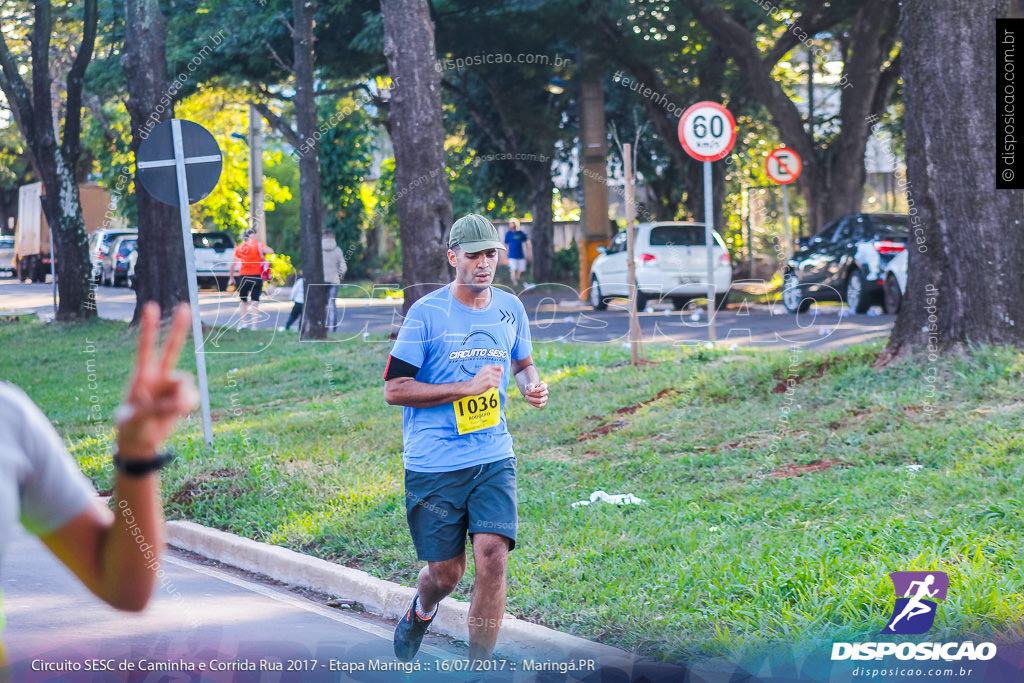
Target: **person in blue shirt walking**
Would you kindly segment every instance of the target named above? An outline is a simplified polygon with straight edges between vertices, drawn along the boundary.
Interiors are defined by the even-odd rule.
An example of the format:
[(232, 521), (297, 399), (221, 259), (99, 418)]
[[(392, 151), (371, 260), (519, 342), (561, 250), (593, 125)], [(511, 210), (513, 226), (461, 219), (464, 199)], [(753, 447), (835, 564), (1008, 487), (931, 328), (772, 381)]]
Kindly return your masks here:
[(507, 247), (507, 260), (510, 272), (511, 283), (515, 287), (518, 283), (518, 278), (522, 276), (526, 268), (528, 261), (532, 261), (532, 246), (526, 233), (520, 229), (519, 219), (512, 218), (509, 224), (509, 229), (504, 236), (504, 242)]
[(397, 658), (409, 662), (416, 654), (441, 600), (452, 592), (465, 573), (467, 533), (472, 543), (476, 577), (469, 613), (470, 659), (491, 658), (506, 604), (508, 553), (515, 547), (518, 520), (516, 490), (516, 458), (505, 415), (509, 378), (513, 377), (520, 392), (531, 406), (544, 408), (549, 392), (532, 360), (532, 343), (525, 309), (519, 298), (491, 286), (502, 245), (495, 227), (483, 216), (471, 213), (454, 222), (450, 232), (447, 259), (456, 271), (455, 281), (419, 299), (410, 307), (385, 368), (385, 401), (403, 407), (404, 464), (407, 519), (418, 558), (428, 563), (419, 573), (415, 599), (395, 630), (394, 647)]

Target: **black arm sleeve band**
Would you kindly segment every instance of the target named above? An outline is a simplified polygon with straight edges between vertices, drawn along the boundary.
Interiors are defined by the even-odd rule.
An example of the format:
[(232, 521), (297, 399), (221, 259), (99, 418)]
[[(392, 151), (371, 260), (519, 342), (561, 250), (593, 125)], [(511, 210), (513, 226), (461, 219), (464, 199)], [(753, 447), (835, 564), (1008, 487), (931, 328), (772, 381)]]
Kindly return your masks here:
[(384, 377), (385, 381), (395, 378), (402, 377), (406, 377), (415, 378), (420, 368), (393, 356), (390, 356), (385, 370)]

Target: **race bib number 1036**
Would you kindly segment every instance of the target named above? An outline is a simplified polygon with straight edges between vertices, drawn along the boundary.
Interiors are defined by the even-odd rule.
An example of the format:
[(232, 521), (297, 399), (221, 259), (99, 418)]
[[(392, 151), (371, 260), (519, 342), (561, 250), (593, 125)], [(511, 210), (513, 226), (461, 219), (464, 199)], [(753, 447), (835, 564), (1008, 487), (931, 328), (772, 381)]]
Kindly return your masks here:
[(455, 412), (458, 434), (464, 434), (496, 426), (500, 423), (500, 400), (497, 388), (492, 388), (478, 396), (466, 397), (455, 401), (453, 405)]

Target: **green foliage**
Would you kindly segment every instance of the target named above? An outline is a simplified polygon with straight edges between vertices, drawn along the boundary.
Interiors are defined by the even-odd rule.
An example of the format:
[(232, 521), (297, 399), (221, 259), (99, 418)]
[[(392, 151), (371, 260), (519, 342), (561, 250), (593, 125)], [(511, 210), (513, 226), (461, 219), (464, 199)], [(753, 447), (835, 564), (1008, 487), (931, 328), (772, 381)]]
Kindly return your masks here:
[(348, 264), (351, 277), (363, 277), (368, 273), (363, 258), (362, 229), (366, 220), (365, 209), (360, 192), (363, 181), (369, 170), (372, 139), (368, 117), (362, 108), (363, 102), (348, 97), (323, 105), (320, 114), (322, 135), (319, 149), (322, 203), (325, 209), (323, 227), (335, 234)]
[(579, 252), (577, 242), (573, 239), (568, 248), (560, 249), (555, 252), (552, 268), (552, 274), (555, 280), (561, 282), (566, 282), (574, 284), (578, 284), (579, 262)]
[(282, 253), (276, 253), (267, 256), (267, 261), (271, 262), (271, 282), (276, 285), (283, 286), (290, 275), (295, 272), (292, 262), (291, 257)]

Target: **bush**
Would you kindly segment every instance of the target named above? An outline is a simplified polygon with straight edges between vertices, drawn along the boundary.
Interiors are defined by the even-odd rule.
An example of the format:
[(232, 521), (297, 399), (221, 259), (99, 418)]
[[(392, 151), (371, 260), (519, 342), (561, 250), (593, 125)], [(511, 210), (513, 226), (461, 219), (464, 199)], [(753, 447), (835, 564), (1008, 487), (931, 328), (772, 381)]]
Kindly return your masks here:
[(579, 265), (579, 253), (578, 246), (574, 238), (569, 247), (556, 251), (552, 265), (552, 275), (554, 280), (566, 282), (575, 282), (578, 277)]

